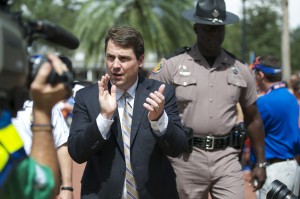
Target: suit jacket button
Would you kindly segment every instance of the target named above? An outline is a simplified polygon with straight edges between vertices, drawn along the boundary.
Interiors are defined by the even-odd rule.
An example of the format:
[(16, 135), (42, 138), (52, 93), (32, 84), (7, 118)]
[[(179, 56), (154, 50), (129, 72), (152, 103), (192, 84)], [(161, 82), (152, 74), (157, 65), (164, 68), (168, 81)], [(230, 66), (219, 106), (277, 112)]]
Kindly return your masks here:
[(125, 174), (125, 170), (123, 169), (121, 169), (120, 174), (123, 175)]
[(118, 193), (117, 197), (118, 199), (122, 197), (122, 193)]

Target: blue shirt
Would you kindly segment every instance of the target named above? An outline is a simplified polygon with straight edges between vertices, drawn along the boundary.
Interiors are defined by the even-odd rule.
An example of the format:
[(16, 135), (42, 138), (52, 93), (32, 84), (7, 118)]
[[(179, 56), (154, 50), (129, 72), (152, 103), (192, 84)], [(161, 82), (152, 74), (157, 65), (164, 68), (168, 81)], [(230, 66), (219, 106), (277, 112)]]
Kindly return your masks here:
[(258, 109), (262, 119), (265, 131), (265, 151), (266, 159), (276, 158), (285, 159), (294, 157), (298, 153), (299, 155), (299, 144), (300, 136), (298, 127), (298, 123), (299, 109), (297, 101), (294, 95), (289, 92), (287, 88), (279, 88), (273, 90), (269, 93), (265, 95), (258, 98), (257, 103)]

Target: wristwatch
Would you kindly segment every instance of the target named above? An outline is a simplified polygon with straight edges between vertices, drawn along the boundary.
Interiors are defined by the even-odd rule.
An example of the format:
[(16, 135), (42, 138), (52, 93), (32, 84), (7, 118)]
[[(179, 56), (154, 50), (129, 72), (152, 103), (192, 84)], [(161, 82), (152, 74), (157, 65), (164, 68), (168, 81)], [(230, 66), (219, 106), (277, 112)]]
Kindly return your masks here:
[(260, 163), (256, 163), (256, 167), (263, 168), (267, 168), (265, 167), (269, 164), (266, 162), (262, 162)]

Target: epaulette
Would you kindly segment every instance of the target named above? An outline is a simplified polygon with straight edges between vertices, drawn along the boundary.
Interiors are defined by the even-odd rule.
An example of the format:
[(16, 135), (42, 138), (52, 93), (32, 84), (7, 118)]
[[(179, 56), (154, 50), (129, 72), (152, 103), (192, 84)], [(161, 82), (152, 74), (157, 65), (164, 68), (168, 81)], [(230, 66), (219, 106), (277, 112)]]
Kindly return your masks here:
[(245, 62), (237, 58), (235, 55), (228, 51), (224, 49), (223, 49), (229, 56), (239, 61), (244, 64), (245, 64)]
[(170, 59), (170, 58), (180, 54), (182, 54), (190, 50), (192, 48), (190, 47), (184, 46), (186, 47), (182, 47), (177, 49), (172, 53), (166, 56), (165, 55), (165, 59)]

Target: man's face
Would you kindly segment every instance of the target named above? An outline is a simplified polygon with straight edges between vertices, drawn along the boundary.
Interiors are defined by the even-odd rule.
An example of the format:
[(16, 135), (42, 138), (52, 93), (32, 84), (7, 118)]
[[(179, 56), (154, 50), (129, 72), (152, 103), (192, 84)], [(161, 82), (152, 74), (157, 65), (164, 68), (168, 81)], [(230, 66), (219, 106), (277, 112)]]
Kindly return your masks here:
[(216, 56), (220, 53), (222, 42), (223, 44), (225, 33), (225, 26), (223, 25), (211, 25), (199, 24), (195, 24), (194, 27), (195, 31), (197, 35), (197, 42), (199, 49), (204, 56)]
[(142, 55), (138, 60), (132, 48), (126, 48), (126, 49), (116, 45), (110, 40), (109, 40), (107, 45), (106, 54), (106, 60), (107, 72), (110, 77), (110, 78), (114, 85), (115, 85), (120, 89), (125, 91), (131, 87), (135, 82), (137, 80), (139, 69), (143, 65), (144, 61), (144, 56)]

